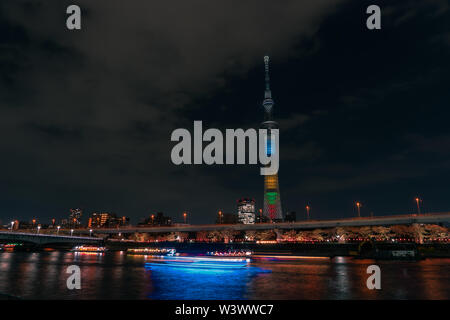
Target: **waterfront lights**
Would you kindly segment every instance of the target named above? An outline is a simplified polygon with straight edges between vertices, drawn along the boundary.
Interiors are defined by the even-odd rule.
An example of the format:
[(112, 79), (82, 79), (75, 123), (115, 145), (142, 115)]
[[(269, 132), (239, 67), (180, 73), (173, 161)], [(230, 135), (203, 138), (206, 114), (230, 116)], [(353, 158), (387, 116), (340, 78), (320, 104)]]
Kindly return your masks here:
[(59, 234), (59, 231), (61, 227), (59, 226), (57, 226), (57, 234)]
[(361, 217), (360, 212), (361, 203), (360, 202), (356, 202), (357, 211), (358, 215), (358, 218)]
[(41, 228), (41, 226), (37, 226), (37, 231), (38, 235)]
[(94, 230), (91, 229), (89, 231), (91, 237), (92, 235), (92, 231)]
[(14, 221), (11, 221), (11, 232), (13, 229), (14, 225)]
[(420, 203), (422, 200), (418, 197), (415, 198), (415, 199), (417, 207), (417, 210), (419, 215), (421, 214), (420, 207)]
[(71, 237), (73, 235), (74, 229), (71, 229), (70, 231), (71, 233)]
[(308, 205), (306, 206), (307, 220), (309, 220), (310, 216), (310, 206)]
[(187, 214), (185, 211), (183, 214), (184, 222), (185, 225), (186, 223)]

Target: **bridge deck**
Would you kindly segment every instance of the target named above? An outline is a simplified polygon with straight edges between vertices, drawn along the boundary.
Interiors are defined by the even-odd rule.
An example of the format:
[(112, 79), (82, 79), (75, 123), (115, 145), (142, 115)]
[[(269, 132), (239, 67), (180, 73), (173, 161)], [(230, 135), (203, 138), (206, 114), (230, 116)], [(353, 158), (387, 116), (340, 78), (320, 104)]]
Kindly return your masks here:
[[(346, 219), (320, 220), (314, 220), (295, 222), (269, 223), (249, 224), (220, 224), (198, 225), (182, 225), (166, 226), (144, 227), (134, 227), (136, 226), (106, 229), (94, 229), (94, 233), (99, 234), (128, 233), (133, 233), (137, 232), (144, 233), (183, 232), (207, 231), (216, 230), (235, 230), (239, 231), (248, 230), (292, 229), (304, 229), (327, 228), (342, 226), (360, 226), (391, 225), (402, 224), (425, 223), (433, 223), (450, 222), (450, 211), (443, 213), (433, 213), (417, 215), (416, 214), (378, 217), (348, 218)], [(80, 233), (89, 233), (89, 229), (76, 229)]]
[(56, 235), (42, 234), (22, 232), (16, 232), (0, 231), (0, 240), (5, 241), (27, 242), (37, 244), (61, 243), (74, 244), (80, 244), (97, 243), (102, 241), (103, 239), (99, 238), (91, 237)]

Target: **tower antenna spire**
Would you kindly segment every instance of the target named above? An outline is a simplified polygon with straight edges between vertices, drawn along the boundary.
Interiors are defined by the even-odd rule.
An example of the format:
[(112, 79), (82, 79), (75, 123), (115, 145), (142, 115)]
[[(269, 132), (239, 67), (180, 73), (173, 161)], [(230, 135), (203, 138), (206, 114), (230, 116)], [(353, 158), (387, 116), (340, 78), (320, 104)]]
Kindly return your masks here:
[(265, 70), (265, 91), (264, 95), (263, 106), (265, 110), (265, 116), (266, 120), (271, 120), (271, 115), (274, 102), (273, 103), (270, 87), (269, 66), (269, 56), (264, 56)]
[(269, 91), (270, 93), (270, 84), (269, 67), (269, 56), (264, 56), (265, 68), (265, 83), (266, 91)]

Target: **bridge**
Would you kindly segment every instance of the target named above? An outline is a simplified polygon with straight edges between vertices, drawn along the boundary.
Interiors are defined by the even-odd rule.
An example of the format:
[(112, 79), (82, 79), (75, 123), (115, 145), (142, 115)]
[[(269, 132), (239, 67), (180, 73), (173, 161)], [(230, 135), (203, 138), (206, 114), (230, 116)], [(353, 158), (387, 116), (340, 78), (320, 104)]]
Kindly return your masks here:
[[(185, 232), (233, 230), (237, 231), (258, 230), (303, 230), (324, 228), (343, 227), (374, 226), (404, 225), (419, 224), (435, 224), (439, 223), (450, 222), (450, 212), (436, 213), (387, 216), (352, 218), (328, 220), (313, 220), (297, 222), (266, 223), (248, 224), (220, 224), (198, 225), (181, 225), (163, 226), (141, 227), (130, 226), (130, 227), (95, 229), (92, 231), (96, 234), (141, 233), (157, 233), (180, 232)], [(77, 233), (90, 233), (89, 229), (77, 229)]]
[(26, 243), (35, 245), (40, 246), (58, 244), (66, 245), (70, 245), (93, 244), (100, 243), (104, 240), (100, 238), (88, 237), (67, 236), (61, 235), (53, 235), (32, 233), (18, 232), (8, 232), (0, 231), (0, 242), (7, 242)]

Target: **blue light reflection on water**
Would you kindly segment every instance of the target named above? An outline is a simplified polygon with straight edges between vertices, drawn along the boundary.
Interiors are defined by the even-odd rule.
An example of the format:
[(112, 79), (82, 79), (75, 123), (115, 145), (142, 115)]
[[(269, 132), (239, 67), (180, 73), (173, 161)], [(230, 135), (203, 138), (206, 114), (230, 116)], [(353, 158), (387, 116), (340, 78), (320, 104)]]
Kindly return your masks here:
[(196, 299), (201, 300), (214, 299), (218, 300), (239, 299), (245, 299), (246, 291), (251, 280), (257, 275), (261, 273), (269, 273), (272, 271), (250, 266), (244, 268), (228, 269), (209, 269), (190, 267), (178, 267), (161, 264), (146, 264), (145, 268), (150, 275), (153, 286), (153, 290), (148, 297), (151, 299), (164, 299), (187, 300)]

